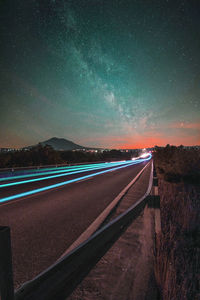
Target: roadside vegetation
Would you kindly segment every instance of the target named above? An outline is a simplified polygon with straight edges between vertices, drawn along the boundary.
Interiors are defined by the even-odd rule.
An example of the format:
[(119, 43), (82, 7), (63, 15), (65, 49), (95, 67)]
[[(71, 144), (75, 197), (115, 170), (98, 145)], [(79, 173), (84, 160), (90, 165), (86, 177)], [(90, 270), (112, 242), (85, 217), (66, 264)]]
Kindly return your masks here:
[(181, 182), (196, 183), (200, 183), (200, 150), (192, 149), (186, 149), (182, 146), (177, 147), (168, 145), (165, 147), (155, 147), (154, 160), (156, 165), (157, 171), (162, 178), (167, 181), (172, 182)]
[(154, 155), (154, 159), (158, 177), (161, 215), (161, 233), (156, 236), (156, 254), (155, 273), (161, 293), (161, 299), (166, 300), (195, 300), (200, 299), (199, 284), (200, 256), (200, 188), (199, 184), (200, 172), (200, 155), (199, 150), (187, 150), (182, 147), (168, 146), (164, 148), (156, 148)]
[(117, 150), (106, 151), (100, 152), (72, 151), (55, 151), (52, 147), (47, 145), (43, 146), (40, 144), (28, 150), (24, 150), (12, 152), (0, 153), (0, 168), (23, 167), (30, 166), (49, 165), (58, 164), (77, 163), (88, 162), (103, 161), (124, 160), (131, 159), (131, 157), (138, 155), (138, 151), (132, 151), (132, 153), (128, 153)]

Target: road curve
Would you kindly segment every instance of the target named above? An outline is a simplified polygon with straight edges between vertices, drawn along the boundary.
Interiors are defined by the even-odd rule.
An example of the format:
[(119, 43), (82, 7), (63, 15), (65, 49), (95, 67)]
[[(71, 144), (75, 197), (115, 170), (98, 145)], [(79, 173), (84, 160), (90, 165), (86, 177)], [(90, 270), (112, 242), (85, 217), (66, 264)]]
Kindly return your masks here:
[[(12, 201), (4, 203), (0, 206), (0, 225), (9, 226), (11, 230), (14, 276), (15, 288), (19, 287), (23, 282), (31, 279), (40, 272), (52, 264), (78, 237), (96, 218), (105, 208), (138, 173), (143, 167), (147, 163), (143, 162), (139, 164), (133, 165), (111, 172), (102, 174), (82, 181), (78, 181), (61, 187), (45, 191)], [(16, 186), (14, 191), (18, 194), (18, 188), (21, 192), (21, 186)]]

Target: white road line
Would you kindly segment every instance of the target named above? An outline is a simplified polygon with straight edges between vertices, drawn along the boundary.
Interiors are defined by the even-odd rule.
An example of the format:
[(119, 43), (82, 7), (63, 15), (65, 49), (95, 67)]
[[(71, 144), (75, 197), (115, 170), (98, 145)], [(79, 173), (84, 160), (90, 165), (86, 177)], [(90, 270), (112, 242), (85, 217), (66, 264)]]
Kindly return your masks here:
[(62, 255), (58, 260), (80, 245), (83, 242), (89, 238), (99, 227), (110, 213), (112, 210), (118, 203), (140, 176), (151, 162), (149, 162), (133, 179), (118, 195), (104, 210), (96, 219), (79, 237)]

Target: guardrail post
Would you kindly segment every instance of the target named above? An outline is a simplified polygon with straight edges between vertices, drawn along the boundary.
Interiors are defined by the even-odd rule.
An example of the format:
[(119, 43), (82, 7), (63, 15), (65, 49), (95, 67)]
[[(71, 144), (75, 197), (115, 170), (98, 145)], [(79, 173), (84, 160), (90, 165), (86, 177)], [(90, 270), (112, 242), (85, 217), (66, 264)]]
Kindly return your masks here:
[(3, 300), (14, 300), (14, 294), (13, 279), (12, 266), (11, 245), (10, 232), (10, 228), (5, 226), (0, 226), (0, 299)]
[(153, 187), (154, 202), (155, 208), (155, 233), (158, 234), (160, 233), (161, 229), (161, 225), (160, 208), (160, 196), (158, 194), (158, 180), (156, 172), (156, 169), (154, 169)]

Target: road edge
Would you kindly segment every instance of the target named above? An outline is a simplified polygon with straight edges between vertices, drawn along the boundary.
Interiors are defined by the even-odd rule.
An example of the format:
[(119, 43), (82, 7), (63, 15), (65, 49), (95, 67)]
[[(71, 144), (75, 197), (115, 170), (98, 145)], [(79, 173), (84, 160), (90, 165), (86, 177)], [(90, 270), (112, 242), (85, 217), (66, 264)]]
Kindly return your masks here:
[(86, 240), (95, 232), (108, 216), (110, 213), (114, 208), (121, 200), (128, 191), (141, 175), (144, 171), (152, 162), (151, 160), (150, 162), (145, 165), (145, 166), (129, 183), (115, 198), (103, 211), (90, 225), (72, 244), (58, 259), (59, 260), (64, 256), (70, 252), (77, 247)]

